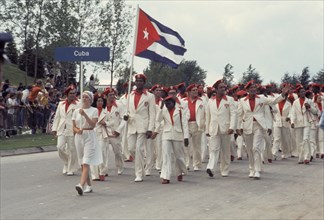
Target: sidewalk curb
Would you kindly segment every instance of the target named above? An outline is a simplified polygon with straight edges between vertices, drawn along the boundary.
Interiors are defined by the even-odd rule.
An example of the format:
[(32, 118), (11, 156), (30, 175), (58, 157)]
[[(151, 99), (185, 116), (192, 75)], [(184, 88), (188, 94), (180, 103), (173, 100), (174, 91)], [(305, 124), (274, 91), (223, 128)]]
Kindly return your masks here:
[(43, 146), (39, 147), (23, 148), (19, 149), (5, 150), (0, 150), (0, 157), (12, 156), (28, 154), (36, 153), (49, 152), (53, 151), (57, 151), (57, 149), (56, 145), (53, 145), (49, 146)]

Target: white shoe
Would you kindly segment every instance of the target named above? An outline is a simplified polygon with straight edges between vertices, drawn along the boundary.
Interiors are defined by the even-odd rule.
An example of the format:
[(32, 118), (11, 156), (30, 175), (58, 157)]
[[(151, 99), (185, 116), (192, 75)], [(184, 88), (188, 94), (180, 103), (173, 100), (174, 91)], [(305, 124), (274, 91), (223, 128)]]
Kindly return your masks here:
[(87, 185), (83, 191), (85, 193), (91, 193), (93, 191), (91, 186)]
[(140, 176), (136, 177), (134, 181), (137, 182), (142, 182), (143, 181), (142, 177), (138, 177)]
[(77, 184), (79, 185), (76, 185), (75, 189), (76, 189), (79, 195), (82, 196), (83, 194), (83, 186), (82, 188), (81, 184)]
[(260, 179), (260, 174), (257, 170), (254, 174), (254, 179)]
[(119, 168), (117, 172), (119, 174), (117, 175), (121, 175), (124, 171), (124, 168)]
[(199, 171), (200, 170), (196, 165), (194, 168), (194, 171)]
[(253, 178), (254, 176), (254, 171), (250, 171), (249, 176), (249, 178)]
[(62, 173), (65, 174), (67, 173), (67, 165), (64, 165)]
[(73, 172), (69, 172), (68, 171), (67, 176), (73, 176), (75, 174)]
[(145, 174), (145, 176), (150, 176), (151, 175), (150, 171), (146, 171)]

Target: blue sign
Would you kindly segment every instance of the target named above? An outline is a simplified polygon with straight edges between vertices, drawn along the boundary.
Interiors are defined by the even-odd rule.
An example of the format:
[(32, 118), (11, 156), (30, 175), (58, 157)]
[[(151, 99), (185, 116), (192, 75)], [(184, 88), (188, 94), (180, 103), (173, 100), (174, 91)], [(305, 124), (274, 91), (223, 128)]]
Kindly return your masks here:
[(108, 47), (58, 47), (60, 48), (55, 48), (55, 60), (58, 61), (109, 61), (109, 55), (110, 51)]

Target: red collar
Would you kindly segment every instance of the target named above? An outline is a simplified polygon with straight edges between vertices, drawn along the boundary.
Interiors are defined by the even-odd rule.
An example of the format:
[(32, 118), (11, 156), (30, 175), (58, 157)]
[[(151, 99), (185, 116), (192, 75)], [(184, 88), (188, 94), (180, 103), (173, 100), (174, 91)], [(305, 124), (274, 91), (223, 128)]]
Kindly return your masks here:
[[(244, 100), (245, 101), (249, 99), (249, 95), (247, 95)], [(255, 94), (255, 98), (260, 98), (260, 96), (256, 95)]]
[[(63, 104), (68, 104), (68, 101), (66, 98), (63, 102)], [(70, 103), (69, 104), (76, 104), (76, 100), (74, 100)]]
[[(113, 106), (118, 107), (116, 102), (114, 101), (111, 106)], [(108, 104), (107, 102), (107, 106), (108, 108)]]
[[(147, 90), (145, 89), (144, 88), (141, 94), (143, 94), (147, 95)], [(135, 90), (134, 91), (133, 89), (132, 94), (138, 93), (139, 95), (140, 93)]]

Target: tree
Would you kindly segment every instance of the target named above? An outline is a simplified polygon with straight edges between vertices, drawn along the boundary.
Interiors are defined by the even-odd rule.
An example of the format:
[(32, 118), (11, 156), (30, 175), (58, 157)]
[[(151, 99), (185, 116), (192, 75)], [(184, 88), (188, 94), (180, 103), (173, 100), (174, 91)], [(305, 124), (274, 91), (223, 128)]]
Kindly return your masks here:
[(198, 66), (196, 61), (182, 61), (176, 70), (164, 64), (151, 61), (148, 68), (144, 69), (144, 74), (148, 77), (147, 86), (152, 86), (158, 83), (167, 86), (175, 85), (183, 82), (187, 85), (194, 83), (204, 85), (205, 83), (204, 81), (206, 77), (206, 71)]
[(298, 79), (303, 86), (305, 87), (309, 84), (310, 80), (309, 67), (307, 67), (309, 66), (305, 67), (302, 71), (301, 75), (298, 78)]
[(281, 83), (289, 83), (294, 86), (296, 86), (296, 84), (300, 83), (299, 78), (295, 73), (291, 76), (287, 71), (281, 79)]
[(127, 46), (129, 45), (129, 37), (131, 33), (132, 29), (132, 16), (130, 12), (126, 6), (124, 0), (109, 0), (105, 2), (105, 6), (100, 9), (98, 24), (97, 22), (98, 32), (96, 37), (97, 39), (97, 44), (100, 46), (106, 46), (110, 47), (110, 59), (108, 63), (97, 63), (101, 66), (108, 72), (110, 73), (111, 81), (111, 85), (112, 87), (113, 78), (121, 76), (117, 74), (123, 71), (123, 69), (128, 66), (128, 62), (125, 58)]
[(229, 88), (233, 86), (234, 72), (232, 71), (233, 67), (232, 65), (228, 63), (225, 67), (224, 69), (225, 69), (223, 76), (223, 79), (226, 85), (228, 85)]
[(324, 84), (324, 68), (320, 70), (312, 77), (312, 82), (317, 83)]
[(262, 80), (259, 74), (255, 69), (255, 68), (252, 67), (252, 64), (250, 64), (246, 72), (243, 73), (243, 76), (240, 82), (244, 84), (245, 84), (251, 80), (255, 80), (253, 81), (257, 84), (261, 84), (262, 82)]
[(18, 54), (15, 41), (11, 41), (13, 42), (9, 42), (6, 47), (6, 51), (7, 55), (11, 62), (11, 63), (16, 64), (18, 64)]

